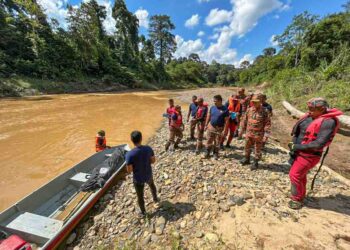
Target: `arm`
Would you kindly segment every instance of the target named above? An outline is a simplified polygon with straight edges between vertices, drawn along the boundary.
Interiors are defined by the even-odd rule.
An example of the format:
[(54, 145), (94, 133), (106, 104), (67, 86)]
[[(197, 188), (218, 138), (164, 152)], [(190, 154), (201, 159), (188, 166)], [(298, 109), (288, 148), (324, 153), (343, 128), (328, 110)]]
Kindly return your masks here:
[(128, 174), (132, 173), (133, 169), (133, 167), (130, 163), (128, 166), (127, 164), (127, 172)]
[(330, 139), (336, 126), (336, 122), (332, 119), (333, 120), (327, 120), (323, 122), (321, 126), (320, 131), (315, 141), (310, 142), (312, 143), (306, 144), (295, 144), (294, 146), (294, 150), (302, 151), (309, 150), (315, 150), (323, 148), (325, 145)]
[(209, 124), (211, 118), (211, 114), (209, 109), (209, 115), (208, 113), (207, 118), (205, 122), (205, 130), (206, 130)]
[(153, 155), (150, 159), (151, 164), (154, 164), (156, 161), (155, 155), (154, 157)]
[(190, 117), (191, 111), (191, 106), (190, 104), (187, 116), (187, 122), (188, 122)]
[(241, 138), (243, 134), (246, 129), (247, 125), (248, 113), (250, 111), (248, 111), (242, 116), (241, 120), (242, 118), (243, 120), (241, 124), (242, 125), (239, 129), (239, 135)]
[(266, 116), (267, 114), (267, 116), (264, 128), (264, 138), (268, 138), (270, 136), (271, 130), (271, 118), (269, 113), (267, 112)]

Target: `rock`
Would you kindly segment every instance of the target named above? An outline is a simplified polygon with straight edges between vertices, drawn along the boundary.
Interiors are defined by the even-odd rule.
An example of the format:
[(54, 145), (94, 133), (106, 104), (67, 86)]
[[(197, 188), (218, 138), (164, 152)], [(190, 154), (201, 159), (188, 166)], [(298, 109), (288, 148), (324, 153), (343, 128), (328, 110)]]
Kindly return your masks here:
[(269, 200), (268, 203), (270, 206), (277, 207), (278, 206), (277, 202), (273, 200)]
[(176, 239), (180, 239), (181, 237), (180, 233), (177, 231), (173, 231), (171, 235)]
[(219, 241), (219, 237), (214, 233), (206, 233), (205, 235), (205, 239), (212, 243), (218, 242)]
[(196, 238), (202, 238), (204, 234), (203, 233), (202, 231), (197, 231), (195, 235)]
[(244, 198), (239, 196), (230, 196), (229, 199), (228, 204), (232, 206), (233, 205), (241, 206), (242, 205), (245, 203)]
[(94, 217), (94, 222), (96, 223), (101, 222), (102, 218), (103, 218), (103, 214), (102, 213), (97, 215)]
[(265, 197), (265, 195), (260, 191), (254, 191), (254, 197), (257, 199), (261, 199)]
[(156, 222), (156, 226), (155, 231), (156, 235), (162, 235), (164, 230), (166, 221), (164, 217), (159, 217)]
[(153, 234), (151, 236), (151, 240), (152, 242), (156, 242), (160, 239), (159, 238), (157, 235)]
[(78, 246), (76, 246), (72, 249), (75, 250), (80, 250), (80, 247)]
[(92, 230), (88, 235), (91, 237), (96, 235), (96, 231), (94, 230)]
[(180, 226), (182, 229), (186, 228), (187, 222), (185, 220), (180, 223)]
[(253, 196), (249, 193), (244, 193), (246, 194), (242, 194), (244, 195), (242, 196), (244, 200), (248, 200), (253, 198)]
[(150, 234), (146, 236), (142, 241), (142, 245), (147, 245), (150, 241), (151, 243), (152, 237), (152, 235)]
[(200, 211), (197, 211), (195, 214), (195, 218), (198, 220), (201, 218), (202, 214)]
[(69, 245), (73, 243), (77, 236), (78, 235), (74, 232), (70, 234), (66, 241), (66, 244)]
[(230, 210), (230, 206), (226, 204), (220, 204), (219, 206), (222, 211), (225, 212), (229, 212)]
[(337, 249), (343, 250), (350, 249), (350, 241), (346, 240), (342, 238), (341, 238), (336, 241)]

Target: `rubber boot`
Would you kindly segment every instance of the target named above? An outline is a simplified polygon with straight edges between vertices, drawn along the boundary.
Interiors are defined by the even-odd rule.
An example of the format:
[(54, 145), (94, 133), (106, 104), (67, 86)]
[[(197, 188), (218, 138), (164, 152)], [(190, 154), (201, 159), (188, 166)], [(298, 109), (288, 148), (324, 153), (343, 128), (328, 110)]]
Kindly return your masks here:
[(250, 164), (250, 158), (249, 157), (244, 157), (240, 162), (242, 165), (246, 165)]
[(176, 140), (175, 144), (174, 145), (174, 149), (178, 149), (179, 147), (180, 140)]
[(231, 144), (233, 137), (231, 134), (229, 136), (225, 147), (227, 148), (231, 148), (230, 144)]
[(257, 170), (259, 166), (258, 161), (259, 163), (259, 161), (255, 159), (253, 163), (250, 168), (252, 170)]
[(169, 141), (165, 144), (165, 151), (168, 151), (171, 144)]
[(219, 159), (219, 154), (218, 150), (214, 150), (214, 159), (217, 160)]
[(211, 148), (207, 148), (206, 151), (205, 157), (203, 158), (208, 159), (210, 158)]
[(201, 142), (197, 142), (197, 144), (195, 152), (197, 155), (200, 154), (200, 151), (202, 147), (202, 143)]

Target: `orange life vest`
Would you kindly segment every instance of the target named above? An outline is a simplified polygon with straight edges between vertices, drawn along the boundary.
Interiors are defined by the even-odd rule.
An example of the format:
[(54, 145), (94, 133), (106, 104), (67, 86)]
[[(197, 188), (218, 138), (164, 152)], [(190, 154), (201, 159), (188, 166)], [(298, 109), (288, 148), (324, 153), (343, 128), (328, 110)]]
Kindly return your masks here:
[(241, 103), (240, 102), (237, 98), (231, 97), (230, 97), (228, 101), (229, 101), (228, 111), (229, 110), (231, 112), (236, 112), (236, 113), (240, 112), (241, 107)]
[[(208, 103), (204, 102), (202, 106), (199, 106), (197, 107), (196, 118), (198, 118), (202, 117), (203, 113), (208, 109)], [(206, 114), (203, 118), (204, 119), (206, 118)]]
[[(324, 114), (313, 120), (307, 128), (302, 142), (301, 144), (308, 144), (317, 139), (317, 136), (320, 131), (321, 126), (323, 122), (324, 121), (330, 119), (334, 119), (336, 123), (336, 126), (328, 142), (322, 148), (317, 150), (312, 150), (318, 152), (322, 152), (324, 147), (326, 147), (330, 145), (340, 126), (339, 120), (338, 120), (337, 116), (339, 116), (343, 114), (340, 110), (334, 109), (330, 109)], [(307, 114), (302, 117), (296, 124), (296, 126), (306, 119), (310, 116), (308, 112)], [(292, 130), (295, 131), (295, 129)]]
[(95, 140), (95, 144), (96, 152), (99, 152), (105, 150), (107, 146), (106, 147), (107, 142), (106, 144), (106, 138), (104, 137), (100, 137), (102, 136), (97, 135)]
[(175, 111), (174, 110), (174, 114), (178, 115), (177, 116), (177, 118), (178, 119), (174, 120), (171, 118), (170, 126), (176, 128), (180, 128), (182, 126), (183, 122), (182, 116), (179, 112)]

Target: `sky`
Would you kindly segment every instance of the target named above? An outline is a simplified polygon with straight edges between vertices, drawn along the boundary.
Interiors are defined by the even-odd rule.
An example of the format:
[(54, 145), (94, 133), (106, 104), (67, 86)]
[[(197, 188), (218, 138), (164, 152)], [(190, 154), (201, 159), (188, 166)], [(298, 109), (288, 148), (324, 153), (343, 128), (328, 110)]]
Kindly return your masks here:
[[(220, 63), (233, 64), (237, 66), (244, 60), (253, 61), (255, 57), (262, 53), (264, 48), (278, 45), (273, 42), (273, 36), (281, 34), (296, 14), (306, 11), (316, 15), (323, 16), (340, 11), (347, 0), (125, 0), (128, 9), (139, 18), (140, 33), (147, 36), (150, 16), (158, 14), (168, 14), (176, 27), (174, 31), (177, 47), (174, 57), (187, 56), (191, 53), (198, 53), (201, 59), (209, 63), (215, 60)], [(77, 6), (83, 1), (90, 0), (37, 0), (44, 9), (49, 18), (54, 18), (58, 20), (63, 28), (68, 28), (65, 19), (67, 13), (66, 4)], [(107, 17), (104, 23), (105, 30), (111, 35), (115, 30), (114, 26), (115, 22), (111, 16), (114, 0), (97, 0), (99, 4), (105, 6), (107, 11)]]

